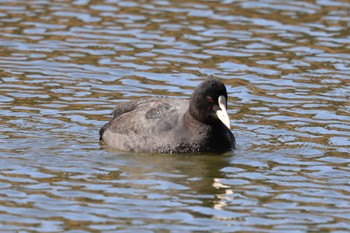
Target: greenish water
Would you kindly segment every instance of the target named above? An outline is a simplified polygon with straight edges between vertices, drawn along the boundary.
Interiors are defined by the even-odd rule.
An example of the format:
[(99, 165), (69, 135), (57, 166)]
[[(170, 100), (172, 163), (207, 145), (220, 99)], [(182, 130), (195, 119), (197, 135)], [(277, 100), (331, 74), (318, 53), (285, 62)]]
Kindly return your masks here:
[[(346, 1), (229, 1), (136, 1), (84, 0), (68, 1), (41, 0), (25, 1), (1, 0), (0, 5), (0, 129), (0, 232), (184, 232), (199, 231), (222, 232), (348, 232), (350, 228), (350, 107), (349, 102), (350, 53), (349, 21), (350, 3)], [(98, 141), (98, 130), (110, 118), (109, 114), (116, 104), (133, 99), (162, 95), (187, 98), (200, 81), (209, 76), (215, 77), (226, 83), (229, 94), (229, 110), (233, 132), (236, 136), (238, 150), (221, 156), (207, 155), (196, 156), (180, 155), (129, 154), (103, 148)]]

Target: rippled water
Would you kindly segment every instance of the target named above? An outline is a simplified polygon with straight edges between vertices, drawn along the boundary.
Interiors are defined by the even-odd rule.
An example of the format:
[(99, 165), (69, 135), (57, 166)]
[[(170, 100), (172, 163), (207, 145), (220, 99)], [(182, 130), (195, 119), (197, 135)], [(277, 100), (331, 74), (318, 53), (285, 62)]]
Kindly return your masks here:
[[(350, 51), (350, 3), (345, 0), (285, 1), (279, 0), (236, 1), (232, 0), (212, 1), (147, 1), (79, 0), (73, 1), (35, 0), (27, 1), (1, 0), (0, 5), (0, 104), (1, 124), (0, 147), (0, 231), (83, 232), (147, 231), (286, 232), (348, 232), (350, 228), (350, 107), (349, 103)], [(98, 129), (110, 118), (109, 114), (117, 103), (146, 96), (163, 95), (188, 97), (199, 82), (210, 75), (226, 83), (229, 93), (229, 111), (238, 145), (237, 151), (222, 156), (204, 155), (199, 156), (134, 154), (121, 153), (101, 147), (98, 141)]]

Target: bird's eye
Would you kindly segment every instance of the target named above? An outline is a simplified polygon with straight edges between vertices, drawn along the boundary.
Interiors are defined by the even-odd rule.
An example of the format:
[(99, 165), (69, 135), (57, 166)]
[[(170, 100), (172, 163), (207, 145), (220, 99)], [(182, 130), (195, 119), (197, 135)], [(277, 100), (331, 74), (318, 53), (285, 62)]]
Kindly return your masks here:
[(214, 101), (211, 96), (207, 96), (207, 100), (212, 103), (214, 102)]

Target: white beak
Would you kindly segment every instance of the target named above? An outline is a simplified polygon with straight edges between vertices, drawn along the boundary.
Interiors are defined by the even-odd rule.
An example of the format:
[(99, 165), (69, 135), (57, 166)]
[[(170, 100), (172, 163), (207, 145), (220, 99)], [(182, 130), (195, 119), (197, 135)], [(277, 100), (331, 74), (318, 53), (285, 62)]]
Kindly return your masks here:
[(227, 101), (226, 103), (226, 99), (222, 94), (220, 97), (219, 95), (218, 101), (220, 109), (221, 110), (217, 110), (216, 113), (219, 119), (230, 129), (230, 120), (226, 109)]

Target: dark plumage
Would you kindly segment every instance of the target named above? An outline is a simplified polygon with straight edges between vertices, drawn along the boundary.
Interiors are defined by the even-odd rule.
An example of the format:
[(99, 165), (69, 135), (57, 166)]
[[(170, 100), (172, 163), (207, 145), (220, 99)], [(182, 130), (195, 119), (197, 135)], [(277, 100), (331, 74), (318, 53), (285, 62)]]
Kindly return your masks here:
[(225, 85), (220, 81), (213, 79), (207, 79), (198, 86), (193, 93), (190, 100), (185, 99), (165, 98), (151, 98), (138, 100), (125, 103), (118, 105), (113, 113), (113, 119), (100, 129), (100, 140), (103, 140), (109, 146), (126, 151), (143, 152), (172, 153), (187, 153), (210, 152), (221, 153), (235, 149), (235, 139), (229, 128), (230, 124), (229, 118), (226, 111), (227, 105), (227, 93)]

